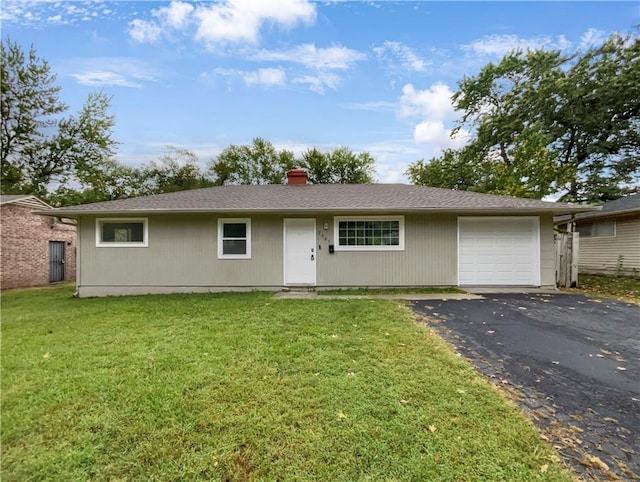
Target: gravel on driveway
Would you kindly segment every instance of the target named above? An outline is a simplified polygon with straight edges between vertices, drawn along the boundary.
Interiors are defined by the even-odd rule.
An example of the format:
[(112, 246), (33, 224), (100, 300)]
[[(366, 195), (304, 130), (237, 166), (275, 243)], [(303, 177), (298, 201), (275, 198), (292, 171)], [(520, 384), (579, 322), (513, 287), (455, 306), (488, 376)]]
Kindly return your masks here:
[(414, 311), (426, 318), (426, 322), (447, 339), (487, 377), (513, 398), (541, 430), (544, 437), (557, 448), (567, 463), (585, 480), (640, 480), (640, 306), (611, 300), (594, 299), (579, 295), (555, 294), (485, 294), (483, 299), (467, 300), (424, 300), (411, 302)]

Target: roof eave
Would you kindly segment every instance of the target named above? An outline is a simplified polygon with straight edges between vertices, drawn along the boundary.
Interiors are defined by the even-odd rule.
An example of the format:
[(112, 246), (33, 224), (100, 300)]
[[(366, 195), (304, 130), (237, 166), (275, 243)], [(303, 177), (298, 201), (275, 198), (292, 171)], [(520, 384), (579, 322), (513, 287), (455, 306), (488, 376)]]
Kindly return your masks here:
[(232, 208), (156, 209), (74, 210), (70, 209), (60, 210), (34, 211), (35, 214), (47, 216), (73, 218), (84, 215), (101, 216), (120, 216), (166, 214), (243, 213), (274, 214), (337, 214), (360, 213), (364, 214), (387, 213), (418, 213), (433, 212), (471, 214), (547, 214), (553, 215), (572, 214), (595, 211), (602, 208), (593, 206), (557, 207), (553, 206), (541, 208), (531, 207), (473, 207), (431, 207), (379, 208), (372, 207), (364, 208), (360, 207), (340, 208), (262, 208), (258, 209)]

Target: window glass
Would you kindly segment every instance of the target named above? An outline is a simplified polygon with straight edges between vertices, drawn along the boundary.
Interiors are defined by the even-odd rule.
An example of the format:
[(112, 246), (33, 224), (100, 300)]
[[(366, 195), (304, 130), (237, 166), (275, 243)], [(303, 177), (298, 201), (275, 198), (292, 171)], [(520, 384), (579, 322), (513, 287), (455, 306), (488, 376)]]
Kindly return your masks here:
[(122, 222), (102, 222), (102, 242), (113, 242), (117, 243), (136, 242), (144, 242), (144, 224), (141, 222), (130, 223)]
[(340, 246), (399, 246), (399, 237), (400, 225), (399, 221), (339, 221), (338, 229)]
[(224, 223), (223, 236), (225, 238), (246, 238), (246, 223)]
[(597, 223), (581, 224), (577, 225), (576, 230), (580, 235), (582, 237), (611, 237), (615, 236), (615, 221), (602, 221)]
[(131, 218), (125, 219), (103, 218), (96, 219), (96, 243), (97, 247), (148, 247), (147, 218)]
[(344, 219), (336, 218), (336, 228), (337, 248), (343, 247), (347, 249), (356, 250), (383, 250), (387, 249), (402, 250), (404, 242), (402, 239), (403, 223), (402, 217), (386, 218), (378, 219), (372, 216), (359, 219)]
[(592, 234), (593, 236), (598, 237), (611, 237), (615, 235), (615, 221), (605, 221), (603, 222), (599, 222), (594, 224), (594, 228)]

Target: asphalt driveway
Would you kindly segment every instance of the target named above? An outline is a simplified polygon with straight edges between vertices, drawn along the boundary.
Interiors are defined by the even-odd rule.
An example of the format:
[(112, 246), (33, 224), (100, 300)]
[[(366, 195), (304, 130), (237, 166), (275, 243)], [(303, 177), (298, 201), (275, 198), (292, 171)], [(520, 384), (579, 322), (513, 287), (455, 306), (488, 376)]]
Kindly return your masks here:
[(411, 302), (415, 312), (426, 317), (426, 321), (457, 347), (483, 374), (506, 390), (529, 415), (568, 463), (584, 477), (599, 480), (610, 479), (616, 475), (623, 480), (640, 480), (640, 407), (640, 306), (615, 301), (591, 299), (580, 295), (552, 294), (495, 294), (472, 300), (425, 300)]

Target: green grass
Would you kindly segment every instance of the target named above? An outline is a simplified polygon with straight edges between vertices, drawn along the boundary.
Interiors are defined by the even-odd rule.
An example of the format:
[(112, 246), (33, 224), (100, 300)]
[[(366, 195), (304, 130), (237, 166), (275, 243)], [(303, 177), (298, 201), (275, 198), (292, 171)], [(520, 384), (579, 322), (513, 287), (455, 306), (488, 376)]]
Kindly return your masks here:
[(266, 293), (71, 299), (72, 287), (5, 292), (2, 297), (2, 444), (1, 477), (3, 481), (46, 480), (175, 480), (486, 481), (567, 481), (572, 480), (529, 423), (428, 328), (414, 322), (406, 306), (385, 300), (274, 300)]
[(583, 293), (590, 296), (612, 298), (633, 303), (640, 304), (640, 278), (635, 277), (604, 275), (591, 275), (580, 273), (578, 279), (578, 288), (569, 290)]
[(465, 291), (455, 287), (423, 287), (411, 288), (372, 288), (342, 289), (335, 289), (319, 290), (317, 295), (324, 295), (331, 296), (340, 295), (357, 296), (380, 295), (409, 294), (429, 294), (452, 293), (465, 293)]

